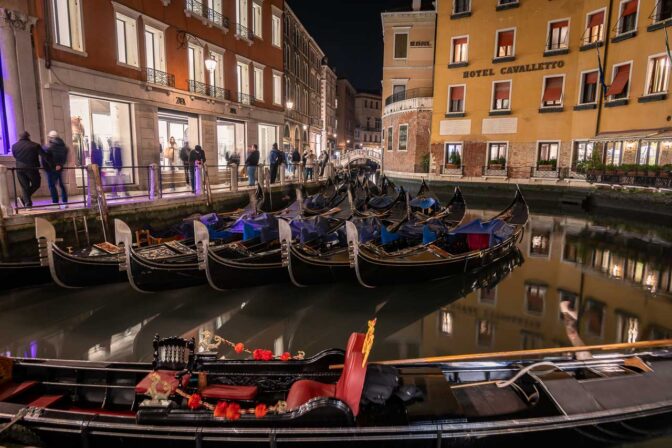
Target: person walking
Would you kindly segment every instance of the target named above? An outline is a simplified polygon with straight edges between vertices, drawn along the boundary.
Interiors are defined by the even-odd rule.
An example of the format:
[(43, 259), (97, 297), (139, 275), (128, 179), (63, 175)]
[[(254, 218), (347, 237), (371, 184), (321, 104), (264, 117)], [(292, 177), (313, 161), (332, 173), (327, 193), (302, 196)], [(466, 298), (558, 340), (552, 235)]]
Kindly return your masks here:
[(301, 155), (298, 148), (296, 146), (292, 152), (291, 159), (293, 167), (293, 175), (297, 175), (296, 174), (298, 171), (297, 170), (301, 161)]
[(270, 172), (271, 184), (275, 183), (278, 171), (278, 166), (284, 162), (284, 154), (279, 149), (277, 143), (274, 143), (271, 151), (269, 155)]
[(204, 151), (200, 145), (196, 145), (194, 149), (189, 153), (189, 157), (188, 161), (189, 165), (189, 176), (191, 183), (192, 192), (195, 193), (196, 189), (196, 169), (203, 164), (206, 160), (206, 156)]
[(39, 171), (40, 165), (40, 159), (43, 154), (43, 150), (39, 144), (31, 141), (29, 132), (25, 131), (19, 135), (19, 140), (12, 146), (11, 150), (16, 162), (16, 174), (23, 194), (19, 200), (22, 206), (28, 207), (32, 207), (32, 196), (39, 188), (41, 184), (41, 179)]
[(255, 144), (249, 146), (249, 151), (245, 163), (247, 169), (248, 181), (248, 186), (254, 186), (256, 182), (256, 173), (259, 162), (259, 155), (258, 146)]
[(313, 180), (313, 175), (315, 163), (315, 156), (312, 150), (309, 150), (309, 151), (306, 157), (305, 167), (306, 175), (306, 180)]
[(122, 192), (126, 197), (130, 197), (130, 193), (127, 192), (125, 186), (126, 182), (122, 171), (123, 169), (123, 150), (119, 141), (115, 140), (110, 148), (109, 161), (115, 171), (115, 176), (111, 183), (112, 189), (115, 196), (120, 196)]
[(185, 141), (183, 146), (179, 152), (179, 159), (181, 160), (183, 167), (185, 178), (185, 182), (188, 186), (190, 184), (189, 171), (189, 158), (191, 151), (188, 141)]
[(164, 163), (165, 167), (170, 169), (171, 172), (174, 172), (175, 167), (174, 169), (175, 154), (177, 151), (177, 144), (175, 138), (171, 136), (169, 140), (169, 145), (163, 149), (163, 155)]
[(59, 204), (59, 196), (57, 186), (60, 187), (62, 204), (65, 209), (68, 200), (67, 196), (67, 192), (62, 179), (63, 168), (67, 163), (68, 149), (64, 142), (56, 131), (53, 130), (48, 133), (48, 144), (44, 150), (43, 161), (43, 166), (47, 175), (48, 186), (51, 196), (53, 204)]

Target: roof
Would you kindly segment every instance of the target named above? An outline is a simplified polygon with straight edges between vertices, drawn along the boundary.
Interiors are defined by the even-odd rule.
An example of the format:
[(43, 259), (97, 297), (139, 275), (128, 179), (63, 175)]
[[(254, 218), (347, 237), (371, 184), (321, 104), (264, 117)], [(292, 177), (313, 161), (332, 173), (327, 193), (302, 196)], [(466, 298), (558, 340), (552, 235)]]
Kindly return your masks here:
[[(413, 12), (412, 5), (412, 1), (408, 0), (406, 5), (399, 7), (392, 8), (384, 10), (383, 13), (388, 12)], [(420, 11), (435, 11), (436, 9), (434, 5), (435, 0), (422, 0), (421, 5)]]
[(652, 139), (667, 138), (672, 136), (672, 128), (660, 128), (658, 129), (653, 129), (633, 130), (621, 131), (603, 132), (597, 135), (594, 139), (597, 140), (609, 141), (622, 140), (628, 140), (645, 139), (654, 138)]

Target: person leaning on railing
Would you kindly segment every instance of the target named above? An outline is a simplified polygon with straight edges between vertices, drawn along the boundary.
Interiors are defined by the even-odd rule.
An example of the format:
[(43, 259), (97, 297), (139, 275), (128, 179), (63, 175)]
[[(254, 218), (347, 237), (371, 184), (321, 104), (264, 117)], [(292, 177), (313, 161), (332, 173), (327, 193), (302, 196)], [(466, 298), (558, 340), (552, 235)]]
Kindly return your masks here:
[(248, 179), (248, 186), (254, 186), (256, 182), (256, 173), (257, 167), (259, 163), (259, 157), (258, 145), (254, 144), (250, 145), (248, 155), (245, 162), (245, 165), (247, 169)]
[(57, 186), (60, 187), (63, 206), (64, 208), (68, 200), (67, 193), (62, 177), (63, 172), (63, 168), (66, 164), (68, 155), (68, 149), (64, 142), (56, 131), (53, 130), (48, 133), (48, 145), (44, 148), (43, 165), (46, 172), (47, 176), (49, 190), (51, 195), (53, 204), (59, 204), (59, 196)]
[(16, 175), (22, 191), (22, 205), (28, 207), (32, 207), (32, 196), (39, 188), (41, 184), (41, 179), (39, 171), (40, 165), (40, 158), (44, 153), (40, 145), (30, 140), (30, 135), (26, 130), (19, 135), (19, 140), (12, 146), (11, 150), (16, 162)]

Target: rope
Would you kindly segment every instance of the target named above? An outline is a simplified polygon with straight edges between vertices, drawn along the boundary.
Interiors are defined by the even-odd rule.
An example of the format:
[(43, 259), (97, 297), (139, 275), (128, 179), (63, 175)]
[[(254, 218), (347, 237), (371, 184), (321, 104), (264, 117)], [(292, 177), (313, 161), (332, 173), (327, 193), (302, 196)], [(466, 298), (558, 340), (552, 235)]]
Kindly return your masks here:
[[(552, 362), (546, 361), (535, 363), (520, 370), (515, 376), (510, 379), (506, 381), (502, 381), (496, 382), (497, 387), (502, 388), (511, 386), (514, 383), (521, 377), (526, 374), (531, 370), (537, 367), (542, 366), (549, 366), (555, 369), (560, 369), (557, 365)], [(545, 374), (554, 370), (548, 370), (539, 373)]]

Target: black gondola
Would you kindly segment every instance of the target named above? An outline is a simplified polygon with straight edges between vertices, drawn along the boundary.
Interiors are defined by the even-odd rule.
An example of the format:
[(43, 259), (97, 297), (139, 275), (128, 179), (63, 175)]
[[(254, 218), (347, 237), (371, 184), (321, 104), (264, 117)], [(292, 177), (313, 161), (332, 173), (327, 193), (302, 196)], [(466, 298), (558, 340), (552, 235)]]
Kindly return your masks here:
[(52, 280), (48, 267), (44, 265), (37, 259), (22, 261), (0, 261), (0, 290), (7, 290), (25, 286), (30, 286), (43, 284), (51, 282)]
[[(282, 250), (283, 262), (287, 267), (292, 282), (297, 286), (305, 286), (336, 281), (356, 281), (356, 274), (352, 267), (347, 242), (334, 244), (326, 248), (312, 242), (302, 243), (293, 238), (288, 223), (280, 223), (280, 236), (282, 243)], [(466, 205), (460, 189), (456, 188), (453, 196), (445, 208), (436, 210), (437, 219), (441, 219), (447, 228), (451, 228), (461, 223), (466, 213)], [(381, 225), (392, 226), (398, 226), (408, 219), (409, 207), (405, 192), (401, 191), (398, 198), (392, 202), (390, 207), (386, 210), (387, 214), (380, 214), (378, 219), (384, 220)], [(418, 193), (418, 197), (433, 196), (424, 182)], [(373, 216), (366, 218), (360, 217), (353, 218), (365, 223)], [(428, 216), (422, 215), (420, 219), (428, 219)], [(345, 227), (345, 218), (342, 223)]]
[(481, 268), (501, 258), (514, 249), (523, 232), (529, 216), (529, 210), (522, 194), (518, 188), (514, 201), (503, 211), (484, 224), (500, 222), (509, 227), (510, 233), (502, 240), (474, 250), (467, 241), (453, 237), (448, 233), (433, 241), (415, 246), (388, 251), (386, 247), (375, 243), (360, 244), (360, 240), (356, 226), (351, 222), (346, 223), (350, 261), (354, 265), (357, 278), (364, 287), (372, 287), (394, 283), (435, 280)]
[[(564, 446), (596, 446), (650, 438), (672, 429), (672, 352), (650, 347), (668, 347), (672, 340), (615, 345), (649, 350), (622, 354), (600, 354), (582, 362), (567, 355), (529, 358), (535, 351), (462, 356), (460, 361), (444, 361), (432, 358), (389, 362), (385, 368), (367, 364), (369, 334), (353, 333), (344, 351), (332, 348), (307, 359), (235, 361), (218, 359), (212, 352), (195, 353), (194, 341), (177, 338), (155, 339), (154, 363), (112, 363), (8, 358), (0, 357), (0, 422), (9, 423), (0, 429), (0, 436), (14, 437), (25, 443), (52, 446), (91, 446), (102, 447), (133, 446), (151, 447), (232, 446), (404, 446), (433, 447), (445, 445), (489, 447), (540, 444), (551, 440)], [(550, 349), (550, 353), (562, 353), (562, 349)], [(332, 366), (341, 362), (346, 368)]]

